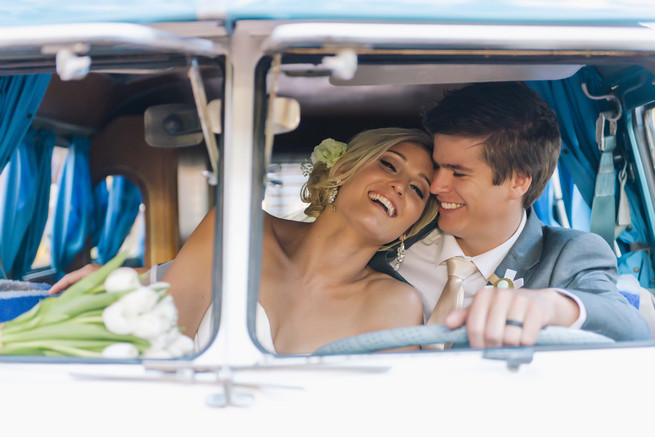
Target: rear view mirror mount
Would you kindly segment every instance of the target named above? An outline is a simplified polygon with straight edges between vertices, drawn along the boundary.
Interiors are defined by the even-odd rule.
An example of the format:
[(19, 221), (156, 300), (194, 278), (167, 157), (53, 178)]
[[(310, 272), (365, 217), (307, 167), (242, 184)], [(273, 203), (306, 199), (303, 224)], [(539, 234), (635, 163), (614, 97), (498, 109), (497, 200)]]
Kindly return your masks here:
[(145, 139), (149, 146), (167, 148), (175, 148), (192, 146), (200, 144), (203, 140), (203, 135), (196, 107), (191, 104), (165, 104), (163, 105), (158, 105), (147, 108), (144, 115), (145, 131)]

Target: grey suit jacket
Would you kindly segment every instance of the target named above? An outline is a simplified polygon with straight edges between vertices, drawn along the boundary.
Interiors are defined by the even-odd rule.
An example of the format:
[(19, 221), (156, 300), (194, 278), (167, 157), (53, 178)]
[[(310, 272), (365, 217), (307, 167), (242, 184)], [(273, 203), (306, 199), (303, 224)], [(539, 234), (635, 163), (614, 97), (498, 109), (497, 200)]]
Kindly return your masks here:
[[(495, 274), (502, 278), (508, 268), (517, 271), (516, 278), (523, 278), (525, 289), (556, 288), (564, 289), (579, 297), (587, 310), (587, 317), (582, 329), (599, 333), (619, 341), (634, 340), (644, 340), (649, 338), (649, 327), (637, 309), (630, 304), (618, 291), (616, 287), (618, 273), (615, 255), (605, 241), (598, 235), (570, 229), (546, 226), (542, 224), (535, 213), (531, 208), (524, 229), (516, 242), (496, 270)], [(372, 267), (406, 282), (402, 277), (389, 266), (389, 260), (395, 258), (395, 252), (390, 252), (377, 254), (371, 262)], [(406, 242), (406, 247), (424, 236), (437, 225), (432, 225), (411, 241)]]

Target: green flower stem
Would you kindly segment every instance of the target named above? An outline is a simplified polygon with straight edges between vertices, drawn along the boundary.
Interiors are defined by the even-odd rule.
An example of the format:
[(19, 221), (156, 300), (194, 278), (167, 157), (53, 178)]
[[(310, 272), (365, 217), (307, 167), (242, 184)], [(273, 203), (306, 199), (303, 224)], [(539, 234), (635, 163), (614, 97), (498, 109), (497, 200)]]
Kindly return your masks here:
[(105, 308), (116, 301), (124, 295), (135, 290), (129, 290), (121, 293), (109, 293), (87, 294), (78, 295), (71, 298), (65, 295), (45, 299), (43, 302), (44, 304), (52, 299), (53, 301), (48, 310), (48, 315), (65, 315), (69, 318), (74, 318), (83, 313)]
[(62, 340), (50, 342), (30, 342), (14, 345), (6, 346), (5, 355), (52, 355), (47, 352), (52, 351), (57, 352), (53, 355), (61, 355), (94, 358), (98, 358), (102, 356), (102, 350), (89, 350), (93, 348), (83, 344), (75, 345), (71, 345)]
[(23, 331), (8, 333), (3, 329), (2, 344), (3, 342), (3, 351), (6, 355), (8, 348), (12, 345), (23, 343), (28, 343), (34, 341), (49, 341), (55, 343), (63, 342), (68, 340), (85, 341), (104, 341), (112, 343), (121, 342), (126, 342), (134, 344), (140, 350), (144, 350), (148, 348), (150, 344), (147, 340), (130, 335), (124, 335), (114, 334), (107, 330), (101, 320), (94, 323), (86, 323), (82, 322), (78, 319), (74, 319), (61, 323), (39, 327), (28, 331)]
[(24, 332), (44, 326), (63, 322), (67, 320), (76, 318), (81, 315), (91, 313), (100, 315), (105, 308), (130, 291), (120, 293), (103, 293), (92, 295), (79, 295), (72, 299), (62, 299), (63, 296), (54, 296), (43, 300), (36, 305), (40, 307), (38, 314), (27, 321), (15, 319), (7, 322), (4, 328), (4, 333), (9, 334), (16, 332)]
[(123, 251), (117, 255), (98, 270), (87, 276), (71, 286), (66, 290), (65, 294), (71, 295), (86, 294), (103, 283), (109, 274), (114, 270), (122, 265), (126, 258), (127, 252)]

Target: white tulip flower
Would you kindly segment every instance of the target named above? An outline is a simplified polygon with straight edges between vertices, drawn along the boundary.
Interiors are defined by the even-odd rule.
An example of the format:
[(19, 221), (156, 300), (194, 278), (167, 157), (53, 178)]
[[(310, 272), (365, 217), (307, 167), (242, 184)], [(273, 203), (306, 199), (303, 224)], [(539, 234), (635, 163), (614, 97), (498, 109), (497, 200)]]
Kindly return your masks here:
[(173, 342), (169, 345), (167, 349), (170, 354), (174, 357), (179, 357), (190, 354), (194, 348), (194, 343), (192, 339), (182, 334), (176, 329), (177, 335)]
[(127, 267), (119, 267), (108, 275), (104, 283), (105, 290), (109, 293), (121, 292), (140, 287), (140, 283), (138, 275), (136, 271)]
[(165, 349), (151, 347), (144, 351), (142, 356), (145, 358), (155, 358), (166, 359), (175, 358)]
[(158, 302), (150, 313), (155, 315), (160, 318), (162, 325), (164, 325), (166, 330), (177, 325), (178, 314), (177, 309), (174, 304), (172, 296), (166, 295)]
[(137, 337), (143, 338), (148, 340), (155, 339), (159, 337), (166, 332), (169, 326), (165, 326), (157, 315), (151, 312), (149, 313), (141, 314), (136, 319), (134, 327), (133, 334)]
[(125, 306), (121, 299), (108, 306), (103, 310), (102, 317), (103, 322), (108, 330), (114, 334), (123, 335), (127, 335), (133, 332), (136, 319), (137, 318), (132, 315), (127, 314), (125, 310)]
[(157, 292), (147, 287), (142, 286), (130, 293), (122, 297), (119, 301), (123, 303), (126, 314), (134, 316), (148, 312), (155, 306), (159, 298)]
[(124, 359), (128, 359), (137, 358), (139, 354), (138, 350), (133, 344), (129, 343), (114, 343), (104, 348), (101, 355), (105, 358)]

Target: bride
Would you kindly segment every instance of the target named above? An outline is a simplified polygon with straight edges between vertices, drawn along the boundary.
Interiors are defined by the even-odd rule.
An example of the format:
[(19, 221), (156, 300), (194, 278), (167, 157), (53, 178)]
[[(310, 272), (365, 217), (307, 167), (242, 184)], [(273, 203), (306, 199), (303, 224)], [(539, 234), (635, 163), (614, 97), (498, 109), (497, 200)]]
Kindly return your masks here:
[[(431, 156), (432, 142), (428, 136), (417, 130), (386, 128), (361, 132), (347, 145), (330, 140), (324, 141), (312, 154), (312, 169), (302, 194), (303, 201), (310, 203), (304, 213), (317, 219), (312, 223), (284, 220), (265, 213), (257, 325), (259, 335), (261, 344), (279, 354), (305, 354), (338, 339), (371, 331), (423, 324), (421, 300), (412, 286), (369, 268), (368, 263), (377, 250), (389, 247), (388, 243), (414, 235), (437, 215), (436, 204), (428, 189), (435, 169)], [(194, 335), (211, 300), (211, 245), (214, 228), (214, 214), (212, 210), (187, 242), (163, 279), (171, 284), (170, 290), (178, 307), (180, 326), (185, 326), (185, 334)]]
[[(304, 213), (317, 219), (312, 223), (285, 220), (264, 213), (262, 259), (257, 314), (257, 332), (261, 345), (278, 354), (309, 354), (324, 345), (342, 338), (372, 331), (423, 324), (422, 307), (418, 293), (409, 285), (372, 269), (367, 263), (377, 251), (397, 244), (400, 260), (404, 239), (415, 234), (437, 216), (437, 206), (428, 189), (435, 170), (431, 156), (432, 140), (421, 131), (395, 128), (384, 128), (361, 132), (347, 144), (326, 140), (314, 149), (308, 182), (303, 186), (302, 199), (309, 204)], [(211, 210), (185, 244), (163, 278), (168, 283), (179, 314), (178, 325), (184, 327), (184, 335), (195, 336), (202, 322), (207, 325), (212, 295), (212, 266), (215, 212)], [(52, 289), (59, 290), (89, 272), (88, 266), (61, 279)]]

